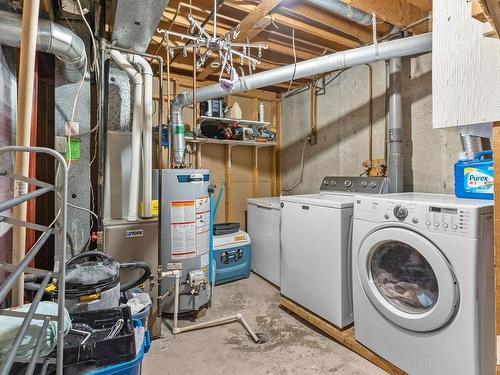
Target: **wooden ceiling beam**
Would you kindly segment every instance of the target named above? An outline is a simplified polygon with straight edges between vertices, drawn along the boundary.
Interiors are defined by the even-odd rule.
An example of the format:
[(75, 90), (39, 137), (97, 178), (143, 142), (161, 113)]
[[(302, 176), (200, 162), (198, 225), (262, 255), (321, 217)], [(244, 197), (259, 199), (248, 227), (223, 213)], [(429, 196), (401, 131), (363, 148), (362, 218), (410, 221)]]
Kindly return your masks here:
[[(427, 16), (428, 12), (424, 11), (413, 4), (408, 0), (340, 0), (371, 15), (374, 11), (377, 18), (396, 26), (402, 28), (413, 22), (420, 20)], [(427, 25), (425, 23), (414, 29), (419, 32), (427, 31)]]
[(432, 0), (408, 0), (408, 2), (421, 9), (427, 12), (430, 12), (432, 9)]
[[(313, 36), (335, 44), (334, 48), (340, 50), (357, 47), (361, 44), (354, 40), (341, 35), (336, 34), (315, 26), (283, 15), (278, 13), (273, 13), (272, 16), (274, 22), (278, 24), (296, 29), (307, 33)], [(235, 9), (246, 12), (251, 14), (252, 10), (252, 7), (233, 0), (226, 0), (224, 5)]]
[(300, 2), (295, 2), (286, 5), (286, 15), (290, 14), (297, 18), (306, 18), (312, 22), (322, 25), (322, 26), (334, 29), (346, 34), (350, 35), (364, 43), (368, 43), (372, 42), (372, 32), (369, 27), (363, 26), (351, 21), (340, 18), (329, 13), (312, 6), (309, 6)]
[(481, 2), (486, 9), (488, 18), (492, 24), (493, 28), (497, 31), (497, 35), (500, 39), (500, 1), (496, 0), (481, 0)]

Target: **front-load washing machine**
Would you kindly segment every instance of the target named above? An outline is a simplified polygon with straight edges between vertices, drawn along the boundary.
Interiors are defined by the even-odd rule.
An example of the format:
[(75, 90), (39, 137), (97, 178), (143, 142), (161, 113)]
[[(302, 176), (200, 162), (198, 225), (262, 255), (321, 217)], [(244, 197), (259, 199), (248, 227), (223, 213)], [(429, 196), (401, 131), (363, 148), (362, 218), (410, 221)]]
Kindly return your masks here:
[(383, 177), (324, 177), (319, 194), (282, 196), (281, 201), (281, 265), (280, 279), (281, 294), (306, 308), (342, 329), (353, 322), (352, 305), (352, 288), (350, 258), (354, 193), (384, 193), (388, 187), (388, 180)]
[(493, 207), (490, 201), (458, 199), (453, 196), (417, 193), (403, 193), (380, 196), (356, 196), (354, 208), (353, 243), (353, 279), (355, 335), (359, 342), (411, 375), (489, 375), (495, 372), (494, 270), (493, 255)]

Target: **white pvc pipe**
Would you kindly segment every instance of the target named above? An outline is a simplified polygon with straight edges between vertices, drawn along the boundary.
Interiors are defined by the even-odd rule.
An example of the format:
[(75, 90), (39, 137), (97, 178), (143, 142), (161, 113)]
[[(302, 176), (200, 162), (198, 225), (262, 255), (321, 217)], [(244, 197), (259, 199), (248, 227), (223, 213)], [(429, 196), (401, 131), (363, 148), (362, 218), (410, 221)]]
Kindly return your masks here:
[(145, 218), (152, 218), (152, 209), (151, 205), (152, 199), (152, 117), (152, 95), (153, 73), (150, 65), (142, 56), (130, 54), (128, 56), (129, 63), (130, 62), (141, 68), (143, 79), (143, 106), (142, 129), (143, 162), (142, 185), (143, 211), (141, 216)]
[(127, 221), (138, 221), (139, 191), (140, 179), (141, 143), (142, 106), (142, 88), (143, 84), (141, 74), (134, 68), (123, 54), (115, 50), (109, 52), (111, 57), (128, 75), (133, 82), (134, 90), (133, 115), (132, 124), (132, 139), (130, 187), (129, 204)]

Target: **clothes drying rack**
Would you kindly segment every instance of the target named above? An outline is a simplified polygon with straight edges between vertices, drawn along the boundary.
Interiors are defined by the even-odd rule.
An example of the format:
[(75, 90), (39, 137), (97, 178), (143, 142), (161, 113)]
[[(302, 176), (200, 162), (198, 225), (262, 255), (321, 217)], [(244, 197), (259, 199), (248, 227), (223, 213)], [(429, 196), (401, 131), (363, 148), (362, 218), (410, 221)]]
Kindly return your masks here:
[[(11, 273), (0, 287), (0, 304), (6, 299), (19, 277), (23, 277), (24, 272), (35, 274), (44, 278), (42, 283), (34, 298), (28, 311), (24, 312), (6, 309), (0, 311), (0, 315), (19, 317), (23, 319), (9, 352), (0, 365), (0, 375), (8, 375), (15, 362), (21, 362), (28, 363), (25, 374), (32, 374), (39, 363), (41, 367), (36, 373), (45, 374), (50, 364), (55, 364), (57, 375), (63, 375), (64, 325), (66, 240), (67, 212), (67, 195), (68, 167), (65, 158), (53, 149), (37, 147), (8, 146), (0, 148), (0, 156), (6, 153), (18, 153), (23, 152), (48, 154), (56, 160), (61, 177), (51, 184), (32, 178), (17, 175), (10, 171), (2, 169), (0, 164), (0, 176), (4, 176), (26, 184), (35, 185), (37, 189), (18, 196), (0, 203), (0, 222), (33, 229), (42, 233), (23, 259), (17, 265), (0, 262), (0, 269)], [(55, 192), (59, 202), (60, 210), (50, 227), (14, 219), (2, 214), (7, 210), (50, 192)], [(56, 254), (58, 254), (58, 273), (29, 267), (30, 264), (51, 235), (56, 236)], [(57, 316), (35, 313), (42, 298), (46, 287), (53, 277), (58, 279), (58, 312)], [(19, 359), (16, 354), (27, 332), (32, 320), (44, 321), (42, 325), (33, 348), (34, 352), (29, 360)], [(47, 327), (51, 320), (57, 320), (57, 358), (40, 358), (39, 350), (45, 338)]]

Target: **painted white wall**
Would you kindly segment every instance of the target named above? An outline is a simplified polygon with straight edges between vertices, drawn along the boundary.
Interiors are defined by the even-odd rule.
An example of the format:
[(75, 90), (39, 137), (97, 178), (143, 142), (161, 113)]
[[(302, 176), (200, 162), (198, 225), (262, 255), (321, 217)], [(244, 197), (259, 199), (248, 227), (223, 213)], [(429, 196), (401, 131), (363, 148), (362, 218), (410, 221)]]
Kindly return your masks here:
[(484, 37), (485, 27), (489, 26), (471, 18), (471, 0), (440, 0), (433, 3), (433, 109), (433, 128), (439, 128), (489, 122), (500, 120), (500, 39)]
[[(432, 54), (427, 54), (415, 58), (403, 60), (402, 92), (403, 100), (403, 117), (405, 154), (404, 163), (404, 190), (411, 191), (442, 193), (453, 193), (454, 187), (453, 166), (462, 147), (459, 135), (460, 130), (488, 135), (491, 131), (491, 125), (461, 128), (432, 129)], [(329, 175), (360, 175), (363, 171), (361, 163), (368, 158), (368, 75), (366, 66), (358, 66), (344, 72), (327, 87), (326, 94), (318, 97), (318, 145), (307, 144), (305, 150), (305, 165), (303, 183), (288, 194), (317, 192), (324, 176)], [(302, 145), (302, 141), (309, 131), (310, 123), (310, 94), (308, 90), (302, 94), (283, 99), (282, 133), (283, 157), (282, 172), (284, 188), (292, 186), (299, 176)], [(385, 111), (385, 93), (386, 77), (385, 64), (382, 62), (373, 64), (373, 156), (375, 159), (384, 157)]]

